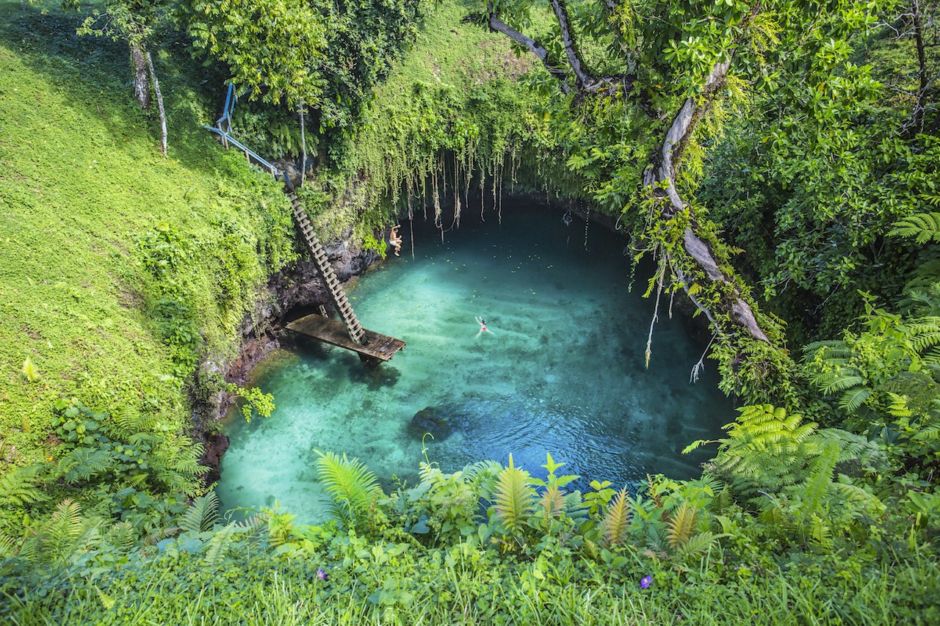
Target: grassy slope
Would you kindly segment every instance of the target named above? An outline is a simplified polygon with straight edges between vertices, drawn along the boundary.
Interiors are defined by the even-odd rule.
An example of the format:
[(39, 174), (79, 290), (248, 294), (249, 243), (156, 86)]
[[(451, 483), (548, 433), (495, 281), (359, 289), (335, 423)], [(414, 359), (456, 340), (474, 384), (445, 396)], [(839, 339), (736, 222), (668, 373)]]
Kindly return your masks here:
[[(839, 573), (839, 555), (818, 558), (809, 571), (795, 565), (782, 569), (771, 565), (759, 575), (727, 575), (723, 581), (718, 561), (685, 568), (681, 575), (667, 565), (661, 570), (645, 569), (640, 559), (629, 555), (623, 567), (611, 567), (548, 548), (536, 561), (519, 561), (466, 543), (443, 549), (416, 549), (411, 545), (338, 537), (327, 546), (289, 556), (260, 552), (255, 541), (230, 544), (228, 555), (214, 562), (204, 555), (171, 550), (160, 556), (112, 567), (91, 576), (76, 575), (68, 582), (68, 595), (55, 590), (29, 588), (22, 598), (8, 598), (9, 617), (14, 624), (352, 624), (418, 624), (699, 625), (722, 624), (813, 625), (836, 624), (929, 624), (936, 616), (937, 564), (928, 560), (875, 569), (868, 575)], [(643, 591), (637, 582), (645, 574), (654, 575), (651, 587)], [(328, 581), (317, 580), (317, 567), (329, 573)]]
[[(282, 239), (274, 244), (289, 251), (290, 227), (286, 204), (273, 183), (247, 169), (238, 155), (224, 154), (198, 124), (198, 100), (186, 83), (165, 72), (163, 88), (168, 100), (171, 150), (169, 160), (160, 157), (154, 123), (132, 103), (126, 51), (117, 44), (75, 37), (76, 20), (54, 12), (47, 16), (5, 0), (0, 5), (0, 435), (0, 464), (32, 462), (53, 449), (47, 438), (51, 404), (62, 396), (76, 396), (92, 406), (115, 410), (153, 409), (178, 428), (187, 417), (181, 379), (172, 375), (173, 363), (146, 311), (153, 294), (144, 283), (134, 241), (163, 221), (188, 240), (211, 241), (218, 224), (236, 225), (247, 232), (257, 232), (270, 215), (282, 217), (271, 231)], [(241, 304), (223, 313), (211, 308), (218, 272), (211, 256), (199, 260), (187, 278), (192, 293), (205, 293), (201, 330), (215, 350), (223, 351), (252, 294), (240, 294)], [(30, 384), (20, 371), (27, 356), (38, 368), (40, 379)], [(245, 242), (255, 248), (269, 247), (256, 241)], [(156, 61), (167, 67), (166, 57)]]
[(449, 0), (430, 5), (423, 25), (414, 43), (377, 89), (350, 144), (351, 148), (341, 166), (349, 179), (338, 184), (348, 192), (343, 202), (318, 206), (307, 204), (320, 231), (337, 235), (352, 222), (357, 221), (366, 229), (382, 226), (395, 221), (386, 197), (391, 188), (399, 189), (404, 178), (413, 173), (426, 174), (442, 152), (475, 153), (477, 168), (484, 161), (503, 158), (506, 138), (524, 126), (522, 99), (528, 96), (513, 80), (533, 67), (529, 57), (515, 54), (504, 36), (489, 32), (481, 26), (464, 22), (467, 12), (478, 8), (475, 4), (458, 0)]

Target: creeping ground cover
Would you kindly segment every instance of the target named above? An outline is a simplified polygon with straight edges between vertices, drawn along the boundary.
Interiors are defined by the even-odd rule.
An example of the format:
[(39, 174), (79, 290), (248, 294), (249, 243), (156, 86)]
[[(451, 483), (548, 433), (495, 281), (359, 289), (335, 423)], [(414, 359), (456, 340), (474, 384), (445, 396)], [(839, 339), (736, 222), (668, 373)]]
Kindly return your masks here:
[[(940, 622), (940, 286), (938, 193), (940, 6), (933, 0), (334, 0), (104, 0), (87, 2), (0, 2), (0, 620), (16, 624), (245, 624), (931, 624)], [(471, 211), (499, 224), (503, 195), (536, 193), (585, 218), (598, 217), (623, 239), (623, 280), (648, 299), (652, 312), (631, 326), (630, 358), (645, 370), (670, 354), (661, 336), (667, 316), (690, 315), (707, 340), (701, 359), (678, 368), (702, 385), (714, 373), (732, 403), (715, 437), (666, 442), (686, 458), (707, 459), (687, 480), (654, 472), (629, 487), (604, 476), (575, 476), (579, 441), (561, 442), (546, 455), (452, 462), (415, 443), (407, 479), (375, 475), (375, 452), (364, 445), (359, 458), (312, 444), (303, 473), (329, 498), (330, 518), (311, 525), (277, 502), (226, 514), (200, 460), (206, 401), (224, 390), (245, 396), (253, 423), (272, 411), (271, 397), (223, 381), (244, 333), (263, 332), (264, 286), (278, 271), (290, 275), (301, 255), (282, 188), (237, 152), (223, 150), (202, 126), (216, 118), (227, 83), (238, 88), (233, 131), (291, 173), (314, 225), (337, 250), (351, 244), (386, 255), (389, 227), (427, 218), (435, 237), (460, 237), (460, 214)], [(357, 368), (349, 374), (385, 385), (380, 374)], [(627, 393), (608, 381), (606, 396)], [(605, 314), (627, 324), (626, 311)]]

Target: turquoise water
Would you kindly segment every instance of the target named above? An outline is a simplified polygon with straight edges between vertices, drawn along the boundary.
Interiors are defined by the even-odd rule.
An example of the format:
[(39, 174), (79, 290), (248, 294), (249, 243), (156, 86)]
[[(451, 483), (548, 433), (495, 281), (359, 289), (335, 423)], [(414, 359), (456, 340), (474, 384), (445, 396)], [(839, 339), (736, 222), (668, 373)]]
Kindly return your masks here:
[[(426, 227), (416, 230), (416, 256), (412, 260), (407, 239), (402, 255), (363, 277), (349, 295), (365, 327), (406, 340), (407, 349), (376, 370), (365, 369), (353, 353), (301, 340), (260, 369), (257, 384), (274, 395), (277, 408), (271, 418), (234, 419), (227, 429), (232, 442), (223, 460), (219, 494), (226, 508), (271, 506), (276, 502), (308, 522), (325, 516), (325, 497), (315, 478), (315, 449), (345, 452), (364, 460), (389, 487), (395, 478), (413, 480), (422, 457), (420, 434), (407, 426), (416, 412), (429, 407), (449, 420), (454, 432), (447, 438), (427, 441), (429, 457), (447, 471), (481, 459), (507, 460), (508, 455), (537, 475), (548, 450), (574, 474), (626, 484), (657, 472), (681, 479), (696, 475), (703, 456), (682, 456), (679, 451), (693, 439), (714, 437), (734, 415), (730, 402), (717, 390), (717, 375), (711, 362), (696, 385), (689, 382), (690, 370), (705, 348), (705, 338), (689, 319), (668, 319), (664, 300), (654, 338), (652, 366), (644, 368), (644, 346), (654, 303), (641, 297), (649, 271), (641, 267), (633, 293), (628, 293), (628, 260), (623, 256), (624, 240), (592, 224), (586, 252), (584, 222), (576, 219), (566, 227), (559, 212), (546, 209), (504, 208), (502, 222), (464, 216), (460, 228), (444, 238)], [(483, 316), (492, 332), (479, 336), (475, 316)]]

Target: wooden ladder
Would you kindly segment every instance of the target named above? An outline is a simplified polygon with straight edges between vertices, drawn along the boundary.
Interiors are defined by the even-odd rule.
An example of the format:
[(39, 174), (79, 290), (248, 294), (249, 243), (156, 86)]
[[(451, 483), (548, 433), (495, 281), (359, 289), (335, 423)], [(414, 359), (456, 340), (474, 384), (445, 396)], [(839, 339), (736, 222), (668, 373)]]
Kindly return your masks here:
[(288, 191), (295, 220), (314, 259), (317, 269), (325, 284), (335, 307), (339, 313), (346, 327), (350, 339), (361, 346), (364, 342), (365, 332), (352, 307), (345, 292), (336, 276), (334, 271), (305, 211), (300, 200), (293, 191)]

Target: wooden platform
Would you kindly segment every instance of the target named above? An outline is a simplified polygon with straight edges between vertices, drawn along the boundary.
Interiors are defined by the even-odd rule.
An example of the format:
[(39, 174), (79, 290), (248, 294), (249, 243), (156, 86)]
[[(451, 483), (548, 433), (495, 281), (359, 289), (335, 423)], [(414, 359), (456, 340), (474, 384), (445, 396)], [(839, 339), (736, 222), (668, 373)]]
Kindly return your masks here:
[(405, 342), (395, 338), (379, 334), (369, 330), (364, 330), (364, 345), (359, 345), (351, 340), (343, 322), (316, 314), (312, 314), (290, 322), (286, 327), (290, 331), (313, 338), (320, 341), (358, 353), (361, 358), (372, 359), (385, 362), (390, 360), (396, 353), (405, 347)]

